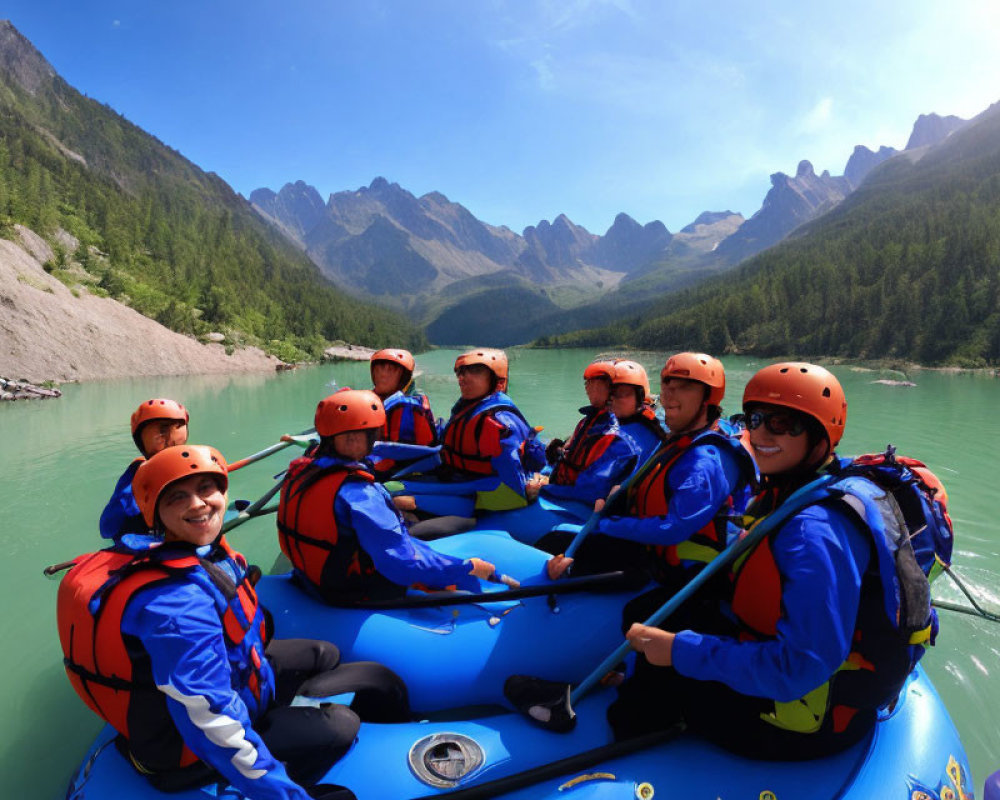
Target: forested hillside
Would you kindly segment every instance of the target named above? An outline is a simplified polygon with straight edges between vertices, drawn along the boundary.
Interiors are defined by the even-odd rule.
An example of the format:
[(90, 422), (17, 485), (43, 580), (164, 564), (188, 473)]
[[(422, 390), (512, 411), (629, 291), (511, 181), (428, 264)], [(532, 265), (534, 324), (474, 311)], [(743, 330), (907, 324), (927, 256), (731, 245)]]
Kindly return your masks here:
[(375, 346), (391, 344), (420, 348), (425, 337), (403, 317), (349, 298), (326, 282), (309, 260), (254, 214), (248, 203), (215, 175), (206, 173), (107, 107), (85, 97), (65, 83), (9, 23), (0, 23), (0, 234), (10, 239), (14, 223), (21, 223), (49, 238), (61, 227), (80, 242), (72, 253), (59, 248), (51, 268), (57, 276), (78, 265), (91, 275), (92, 291), (105, 292), (179, 332), (225, 331), (230, 342), (258, 343), (288, 359), (318, 353), (328, 340), (341, 339)]
[(737, 272), (665, 298), (641, 316), (624, 318), (607, 327), (544, 339), (543, 344), (605, 345), (615, 343), (655, 349), (692, 348), (716, 353), (749, 352), (764, 355), (832, 356), (906, 359), (928, 364), (993, 365), (1000, 363), (1000, 106), (993, 107), (924, 155), (897, 156), (876, 169), (861, 188), (836, 210), (798, 231), (794, 238), (752, 259)]

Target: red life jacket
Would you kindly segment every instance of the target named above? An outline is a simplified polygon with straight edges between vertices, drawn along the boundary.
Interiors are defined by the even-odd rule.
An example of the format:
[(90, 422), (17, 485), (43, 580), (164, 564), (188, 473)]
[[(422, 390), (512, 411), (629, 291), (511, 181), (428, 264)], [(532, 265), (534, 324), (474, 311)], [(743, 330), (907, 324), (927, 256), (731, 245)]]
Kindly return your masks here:
[(452, 415), (442, 433), (441, 463), (459, 471), (476, 475), (495, 475), (492, 459), (502, 453), (500, 440), (507, 432), (507, 428), (493, 417), (500, 410), (512, 412), (520, 416), (519, 412), (502, 393), (496, 392), (476, 402), (471, 403)]
[(591, 430), (608, 421), (609, 413), (603, 410), (581, 420), (563, 449), (562, 454), (554, 466), (550, 478), (550, 483), (565, 486), (575, 485), (580, 473), (600, 458), (617, 437), (615, 433), (607, 432), (596, 436)]
[(344, 536), (338, 525), (334, 510), (335, 498), (346, 480), (375, 481), (371, 474), (355, 466), (340, 463), (325, 467), (316, 465), (317, 459), (306, 456), (293, 460), (281, 486), (277, 523), (280, 548), (300, 573), (331, 603), (349, 599), (366, 599), (376, 584), (394, 585), (377, 573), (373, 560), (354, 536)]
[[(141, 554), (117, 548), (110, 548), (79, 557), (60, 583), (57, 604), (57, 619), (66, 672), (75, 691), (94, 712), (118, 731), (128, 743), (129, 756), (140, 771), (163, 771), (187, 766), (199, 760), (186, 746), (168, 714), (165, 697), (153, 681), (148, 656), (137, 641), (122, 634), (122, 619), (129, 602), (139, 591), (180, 576), (190, 576), (202, 569), (207, 575), (206, 585), (214, 589), (217, 608), (225, 607), (220, 616), (228, 648), (239, 648), (257, 619), (261, 648), (266, 640), (264, 618), (254, 588), (245, 577), (237, 586), (217, 568), (192, 555), (160, 559), (156, 548)], [(262, 689), (261, 653), (248, 641), (251, 670), (248, 687), (259, 703)], [(221, 539), (220, 545), (245, 568), (246, 562)]]
[[(670, 439), (660, 446), (641, 469), (638, 479), (633, 482), (626, 501), (629, 515), (643, 518), (667, 515), (670, 504), (668, 475), (675, 462), (693, 447), (704, 444), (714, 444), (735, 453), (744, 471), (747, 483), (752, 482), (755, 471), (752, 460), (741, 439), (722, 432), (717, 421), (707, 428), (693, 434), (686, 434)], [(649, 549), (657, 558), (661, 567), (666, 566), (670, 572), (681, 566), (682, 561), (702, 563), (709, 563), (727, 545), (727, 529), (733, 509), (733, 498), (731, 494), (725, 499), (713, 519), (686, 540), (675, 545), (652, 545)]]
[(388, 441), (427, 446), (437, 445), (437, 434), (428, 398), (424, 395), (404, 395), (386, 407), (386, 423), (380, 430), (376, 438), (381, 441)]
[[(883, 582), (887, 578), (880, 574), (878, 555), (873, 541), (871, 561), (862, 582), (859, 609), (850, 651), (844, 663), (828, 681), (797, 700), (786, 702), (761, 699), (762, 719), (780, 728), (800, 733), (813, 733), (822, 729), (841, 734), (860, 710), (875, 711), (897, 695), (914, 663), (913, 648), (920, 648), (927, 635), (925, 630), (906, 638), (889, 618), (885, 604)], [(740, 639), (744, 641), (761, 641), (775, 638), (782, 613), (782, 579), (771, 548), (780, 528), (766, 537), (746, 556), (735, 565), (732, 574), (732, 609), (741, 627)], [(874, 535), (870, 528), (844, 504), (843, 509), (859, 522), (859, 527)]]

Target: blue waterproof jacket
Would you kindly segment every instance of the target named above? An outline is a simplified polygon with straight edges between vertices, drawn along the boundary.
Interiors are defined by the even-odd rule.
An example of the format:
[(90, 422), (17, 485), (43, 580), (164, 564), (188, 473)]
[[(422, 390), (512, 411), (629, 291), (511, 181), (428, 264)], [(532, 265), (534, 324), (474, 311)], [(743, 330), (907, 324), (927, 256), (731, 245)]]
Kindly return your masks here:
[[(639, 447), (632, 437), (621, 429), (613, 413), (587, 406), (579, 410), (586, 418), (576, 427), (579, 432), (592, 415), (597, 415), (586, 429), (586, 440), (596, 440), (606, 436), (614, 438), (599, 456), (579, 472), (574, 483), (567, 485), (551, 482), (541, 488), (541, 494), (547, 498), (558, 501), (573, 500), (591, 505), (599, 498), (606, 498), (614, 486), (621, 483), (639, 463)], [(578, 448), (582, 443), (575, 443)]]
[(149, 531), (132, 493), (132, 481), (137, 470), (143, 459), (137, 458), (132, 462), (119, 478), (112, 495), (101, 514), (99, 526), (101, 537), (118, 541), (122, 535), (129, 533), (145, 533)]
[[(667, 514), (644, 517), (607, 515), (600, 519), (596, 532), (653, 546), (675, 545), (685, 541), (712, 522), (729, 497), (733, 498), (732, 515), (742, 514), (750, 497), (751, 471), (749, 454), (740, 451), (741, 446), (734, 437), (731, 446), (713, 442), (693, 445), (676, 460), (667, 473)], [(731, 531), (734, 535), (739, 529), (733, 524)]]
[(718, 681), (743, 694), (786, 702), (800, 698), (829, 679), (837, 671), (849, 653), (860, 603), (862, 579), (870, 564), (870, 537), (846, 511), (833, 503), (809, 506), (784, 524), (772, 540), (771, 549), (781, 577), (781, 614), (775, 639), (745, 642), (688, 631), (678, 632), (673, 645), (673, 665), (681, 674), (701, 680)]
[[(393, 504), (391, 496), (381, 484), (362, 481), (344, 481), (333, 502), (339, 536), (354, 536), (375, 565), (377, 572), (392, 582), (402, 586), (422, 585), (437, 588), (453, 585), (474, 592), (482, 590), (478, 579), (470, 575), (471, 566), (463, 560), (438, 552), (429, 544), (410, 536), (404, 520)], [(353, 463), (336, 457), (325, 457), (316, 460), (316, 467), (347, 465)]]
[[(227, 599), (204, 569), (194, 569), (182, 575), (156, 584), (137, 593), (128, 604), (122, 618), (122, 634), (136, 639), (148, 655), (154, 683), (166, 698), (168, 713), (187, 746), (246, 796), (266, 800), (307, 800), (310, 794), (288, 777), (283, 766), (272, 756), (252, 725), (275, 700), (274, 674), (264, 654), (262, 609), (258, 608), (257, 616), (238, 646), (227, 643), (221, 618), (231, 603), (239, 603), (237, 598)], [(196, 555), (213, 563), (236, 582), (243, 579), (246, 563), (227, 556), (215, 544), (195, 549)], [(190, 554), (194, 548), (183, 545), (164, 545), (179, 555)], [(260, 685), (255, 693), (251, 676), (257, 674)]]

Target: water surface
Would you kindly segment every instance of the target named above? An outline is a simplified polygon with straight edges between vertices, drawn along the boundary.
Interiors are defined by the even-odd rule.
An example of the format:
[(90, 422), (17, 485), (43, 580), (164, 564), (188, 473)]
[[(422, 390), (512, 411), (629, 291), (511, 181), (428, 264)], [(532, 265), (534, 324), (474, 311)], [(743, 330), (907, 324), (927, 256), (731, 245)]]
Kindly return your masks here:
[[(234, 460), (274, 443), (281, 434), (309, 428), (316, 402), (337, 386), (370, 387), (367, 364), (346, 363), (272, 375), (125, 380), (66, 386), (60, 400), (0, 404), (0, 506), (4, 525), (0, 535), (0, 584), (3, 594), (0, 659), (6, 676), (0, 691), (0, 772), (5, 778), (4, 797), (62, 798), (66, 782), (101, 724), (72, 692), (63, 672), (55, 624), (56, 582), (41, 577), (42, 567), (102, 546), (96, 522), (119, 474), (136, 454), (128, 430), (129, 415), (140, 402), (156, 395), (177, 398), (191, 409), (191, 442), (213, 444)], [(849, 419), (842, 454), (877, 451), (890, 442), (928, 463), (947, 484), (957, 535), (955, 567), (993, 609), (1000, 609), (998, 538), (995, 514), (997, 449), (1000, 444), (1000, 381), (983, 375), (922, 371), (906, 376), (918, 385), (909, 389), (872, 383), (879, 378), (901, 378), (900, 373), (878, 373), (834, 366), (849, 400)], [(923, 660), (961, 732), (980, 790), (985, 776), (1000, 766), (1000, 682), (992, 678), (1000, 653), (1000, 625), (943, 611), (940, 642)], [(577, 420), (576, 409), (585, 403), (581, 373), (594, 354), (590, 351), (514, 351), (512, 355), (510, 393), (533, 424), (546, 426), (543, 436), (567, 436)], [(441, 350), (418, 356), (419, 384), (428, 394), (436, 415), (446, 416), (458, 393), (452, 370), (456, 350)], [(278, 551), (272, 516), (245, 525), (232, 534), (233, 544), (255, 562), (270, 566)], [(232, 496), (256, 498), (272, 484), (272, 477), (288, 462), (280, 454), (232, 475)], [(744, 384), (763, 361), (727, 357), (729, 412), (736, 411)], [(640, 353), (638, 357), (655, 379), (666, 353)], [(934, 585), (937, 595), (956, 602), (962, 598), (944, 576)]]

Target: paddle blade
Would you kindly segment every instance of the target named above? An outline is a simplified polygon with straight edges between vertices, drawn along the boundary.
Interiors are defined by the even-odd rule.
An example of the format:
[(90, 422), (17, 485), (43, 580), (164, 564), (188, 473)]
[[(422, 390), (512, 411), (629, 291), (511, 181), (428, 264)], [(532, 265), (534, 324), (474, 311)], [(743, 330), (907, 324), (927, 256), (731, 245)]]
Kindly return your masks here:
[(512, 675), (506, 681), (504, 687), (504, 695), (513, 706), (545, 729), (555, 732), (566, 733), (574, 730), (577, 720), (576, 715), (571, 705), (571, 688), (569, 684), (544, 680), (524, 675)]

